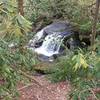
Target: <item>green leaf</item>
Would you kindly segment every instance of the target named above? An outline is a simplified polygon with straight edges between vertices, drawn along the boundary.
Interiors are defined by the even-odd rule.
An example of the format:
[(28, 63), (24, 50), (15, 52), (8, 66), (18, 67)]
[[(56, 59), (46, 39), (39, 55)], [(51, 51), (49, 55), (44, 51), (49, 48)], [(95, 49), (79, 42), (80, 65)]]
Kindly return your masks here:
[(88, 66), (88, 65), (83, 54), (79, 53), (77, 55), (73, 56), (72, 61), (75, 63), (73, 67), (75, 70), (75, 71), (81, 68), (82, 67), (83, 68), (87, 68)]

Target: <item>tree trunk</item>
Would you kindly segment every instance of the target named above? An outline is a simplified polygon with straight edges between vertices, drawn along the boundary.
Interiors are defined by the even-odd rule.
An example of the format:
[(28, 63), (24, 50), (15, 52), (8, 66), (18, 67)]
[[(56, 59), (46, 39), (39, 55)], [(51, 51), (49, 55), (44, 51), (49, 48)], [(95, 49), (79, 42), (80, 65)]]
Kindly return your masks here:
[(91, 42), (91, 46), (94, 48), (91, 49), (95, 50), (94, 44), (95, 44), (96, 31), (97, 22), (98, 20), (99, 8), (100, 4), (100, 0), (96, 0), (96, 3), (95, 14), (93, 23), (92, 32)]
[(24, 9), (23, 4), (23, 0), (18, 0), (18, 11), (23, 17), (24, 15)]

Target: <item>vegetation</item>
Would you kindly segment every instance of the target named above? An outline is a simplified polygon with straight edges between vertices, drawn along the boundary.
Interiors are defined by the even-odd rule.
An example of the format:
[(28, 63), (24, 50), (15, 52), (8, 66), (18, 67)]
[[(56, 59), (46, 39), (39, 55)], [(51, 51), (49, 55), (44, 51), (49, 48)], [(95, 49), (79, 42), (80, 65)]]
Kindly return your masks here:
[[(96, 89), (100, 87), (100, 79), (99, 81), (100, 76), (99, 72), (100, 68), (99, 69), (100, 61), (100, 55), (96, 54), (98, 53), (92, 52), (94, 53), (88, 52), (83, 52), (79, 50), (78, 52), (70, 55), (71, 56), (66, 55), (65, 57), (60, 60), (60, 62), (55, 64), (53, 70), (52, 68), (53, 73), (48, 77), (54, 82), (65, 81), (66, 79), (70, 81), (72, 84), (74, 88), (72, 93), (71, 91), (70, 99), (75, 100), (84, 100), (88, 98), (86, 97), (92, 96), (94, 97), (94, 94), (93, 94), (96, 90)], [(100, 97), (98, 97), (98, 91), (95, 95), (95, 98), (98, 98), (99, 100)], [(69, 57), (66, 57), (67, 56)]]
[[(99, 11), (100, 0), (95, 0), (97, 1), (91, 0), (0, 0), (0, 98), (7, 99), (7, 100), (17, 96), (18, 95), (17, 90), (17, 85), (20, 80), (21, 82), (22, 76), (26, 75), (22, 73), (27, 73), (34, 72), (34, 66), (38, 63), (36, 59), (36, 55), (31, 52), (32, 51), (25, 49), (25, 45), (38, 29), (54, 21), (55, 20), (67, 20), (71, 23), (72, 23), (74, 27), (74, 31), (79, 33), (80, 35), (80, 39), (82, 39), (86, 36), (92, 40), (90, 40), (92, 45), (87, 48), (86, 50), (80, 49), (73, 51), (66, 51), (68, 55), (58, 58), (59, 62), (53, 64), (54, 67), (50, 70), (54, 72), (49, 75), (49, 77), (53, 82), (57, 82), (61, 81), (68, 80), (71, 82), (72, 86), (72, 92), (70, 93), (69, 100), (87, 100), (87, 98), (91, 97), (97, 100), (99, 100), (100, 98), (100, 72), (99, 74), (100, 69), (99, 64), (100, 66), (100, 33), (99, 35), (100, 29), (100, 15), (98, 9)], [(16, 43), (14, 47), (13, 48), (9, 48), (9, 44), (11, 44), (12, 43)]]

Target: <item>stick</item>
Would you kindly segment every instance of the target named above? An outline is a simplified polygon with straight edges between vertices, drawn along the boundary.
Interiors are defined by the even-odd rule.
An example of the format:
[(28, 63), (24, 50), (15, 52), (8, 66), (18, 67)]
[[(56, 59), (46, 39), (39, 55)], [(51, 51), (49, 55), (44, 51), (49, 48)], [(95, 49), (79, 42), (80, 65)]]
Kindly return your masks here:
[(22, 90), (29, 87), (30, 86), (31, 86), (35, 83), (30, 83), (32, 84), (28, 84), (18, 89), (18, 91)]
[(31, 76), (24, 72), (20, 70), (19, 69), (20, 74), (21, 74), (26, 77), (34, 81), (34, 83), (42, 87), (42, 85), (37, 81), (36, 80), (33, 76)]
[(93, 95), (96, 100), (99, 100), (96, 96), (93, 90), (91, 88), (90, 91)]

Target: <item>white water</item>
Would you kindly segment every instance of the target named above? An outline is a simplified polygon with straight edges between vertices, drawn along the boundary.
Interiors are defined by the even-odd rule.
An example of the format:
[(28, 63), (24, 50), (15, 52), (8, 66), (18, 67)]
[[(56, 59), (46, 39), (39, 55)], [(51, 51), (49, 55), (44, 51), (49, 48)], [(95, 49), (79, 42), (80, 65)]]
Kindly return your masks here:
[(49, 57), (55, 54), (58, 54), (59, 52), (60, 47), (63, 39), (62, 36), (57, 33), (53, 33), (55, 34), (51, 34), (47, 36), (46, 36), (45, 40), (43, 42), (42, 46), (38, 48), (35, 49), (35, 52), (39, 54), (42, 54)]
[(44, 31), (44, 29), (42, 29), (42, 30), (38, 32), (38, 33), (34, 36), (38, 38), (38, 40), (42, 38)]
[(29, 41), (28, 46), (25, 46), (28, 48), (34, 51), (35, 47), (34, 49), (35, 44), (38, 40), (42, 38), (44, 30), (43, 29), (37, 33), (34, 37), (34, 38)]

